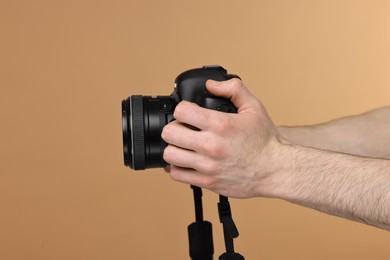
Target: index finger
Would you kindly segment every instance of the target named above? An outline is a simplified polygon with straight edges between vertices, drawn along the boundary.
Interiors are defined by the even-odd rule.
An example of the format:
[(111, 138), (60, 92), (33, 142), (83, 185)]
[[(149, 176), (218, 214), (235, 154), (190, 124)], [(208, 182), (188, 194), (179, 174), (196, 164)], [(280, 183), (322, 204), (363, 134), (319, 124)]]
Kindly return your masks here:
[(221, 116), (220, 112), (208, 109), (201, 107), (197, 104), (186, 101), (181, 101), (176, 107), (173, 115), (175, 119), (181, 122), (192, 126), (197, 128), (201, 130), (206, 130), (212, 128), (215, 123), (219, 121)]

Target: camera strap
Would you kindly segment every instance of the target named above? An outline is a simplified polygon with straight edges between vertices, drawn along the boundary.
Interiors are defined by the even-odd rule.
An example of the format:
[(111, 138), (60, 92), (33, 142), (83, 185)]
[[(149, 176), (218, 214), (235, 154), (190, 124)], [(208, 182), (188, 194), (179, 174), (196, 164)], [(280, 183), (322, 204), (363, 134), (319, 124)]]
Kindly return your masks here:
[(203, 216), (202, 196), (202, 192), (201, 188), (194, 186), (190, 186), (193, 190), (195, 209), (195, 215), (196, 221), (188, 226), (189, 246), (190, 256), (192, 260), (213, 260), (214, 248), (213, 244), (212, 229), (212, 225), (209, 221), (204, 221)]
[[(203, 217), (202, 194), (201, 188), (194, 186), (190, 186), (193, 190), (195, 209), (195, 214), (196, 222), (194, 222), (188, 226), (188, 230), (190, 249), (190, 256), (192, 260), (212, 260), (214, 251), (212, 232), (212, 225), (209, 221), (204, 221)], [(244, 257), (234, 251), (234, 246), (233, 239), (238, 237), (239, 233), (235, 224), (232, 218), (230, 204), (227, 197), (220, 195), (218, 205), (219, 219), (223, 226), (224, 238), (225, 242), (226, 252), (219, 257), (219, 260), (244, 260)]]
[(225, 242), (226, 252), (219, 257), (219, 260), (244, 260), (244, 257), (234, 251), (234, 246), (233, 239), (238, 237), (239, 233), (237, 228), (232, 218), (231, 209), (230, 204), (227, 197), (219, 195), (220, 200), (218, 204), (218, 209), (220, 221), (223, 226), (224, 238)]

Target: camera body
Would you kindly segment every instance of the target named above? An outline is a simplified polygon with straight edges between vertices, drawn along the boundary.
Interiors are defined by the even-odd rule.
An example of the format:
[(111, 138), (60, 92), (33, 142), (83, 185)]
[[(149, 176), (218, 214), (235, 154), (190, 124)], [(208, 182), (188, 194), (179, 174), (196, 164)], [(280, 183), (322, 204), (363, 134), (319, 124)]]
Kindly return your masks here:
[(164, 126), (173, 120), (173, 113), (175, 108), (178, 103), (184, 100), (195, 103), (202, 107), (223, 112), (236, 113), (236, 109), (230, 100), (215, 96), (208, 92), (205, 86), (206, 81), (210, 79), (218, 81), (223, 81), (235, 78), (240, 78), (236, 75), (230, 74), (221, 66), (205, 66), (201, 68), (192, 69), (184, 72), (177, 76), (173, 93), (169, 96), (160, 96), (154, 97), (137, 95), (131, 96), (122, 101), (122, 120), (124, 161), (125, 165), (135, 170), (142, 170), (148, 168), (154, 168), (163, 167), (167, 165), (163, 158), (163, 151), (167, 145), (161, 138), (161, 133)]

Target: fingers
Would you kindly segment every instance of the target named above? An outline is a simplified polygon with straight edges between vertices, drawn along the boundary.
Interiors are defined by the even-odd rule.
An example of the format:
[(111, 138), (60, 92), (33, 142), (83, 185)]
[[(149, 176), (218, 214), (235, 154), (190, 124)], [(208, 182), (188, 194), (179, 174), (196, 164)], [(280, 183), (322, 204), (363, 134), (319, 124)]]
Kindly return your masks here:
[(164, 160), (168, 163), (172, 165), (178, 166), (180, 167), (191, 168), (195, 167), (192, 164), (192, 163), (195, 157), (199, 156), (193, 151), (188, 150), (177, 147), (173, 145), (168, 145), (165, 149), (163, 155)]
[(168, 145), (165, 149), (163, 155), (164, 160), (172, 166), (178, 166), (184, 168), (190, 168), (201, 172), (213, 174), (217, 170), (214, 164), (203, 155), (196, 152), (177, 147), (173, 145)]
[(174, 113), (174, 118), (179, 121), (197, 128), (201, 130), (211, 129), (215, 123), (221, 119), (220, 112), (204, 108), (197, 105), (197, 104), (186, 101), (181, 101), (176, 107)]
[(239, 111), (245, 108), (249, 105), (258, 104), (257, 100), (249, 91), (245, 86), (240, 79), (234, 78), (229, 80), (220, 82), (212, 80), (208, 80), (206, 83), (206, 87), (209, 92), (214, 95), (226, 98), (231, 100), (235, 106)]
[(197, 151), (201, 142), (199, 139), (200, 133), (198, 130), (192, 129), (178, 121), (173, 121), (165, 126), (162, 131), (161, 136), (166, 143), (171, 144), (175, 146), (184, 148), (190, 150)]
[[(195, 127), (201, 130), (213, 129), (218, 128), (219, 123), (226, 121), (226, 114), (224, 115), (217, 111), (203, 108), (194, 103), (183, 101), (176, 106), (174, 113), (174, 118), (181, 122)], [(221, 82), (210, 80), (206, 81), (206, 86), (209, 92), (214, 95), (226, 98), (231, 100), (238, 110), (238, 112), (241, 112), (248, 108), (257, 107), (261, 104), (249, 91), (244, 85), (241, 80), (235, 78), (230, 80)]]
[(211, 189), (215, 187), (215, 181), (212, 177), (205, 175), (200, 174), (198, 171), (192, 169), (184, 168), (172, 165), (169, 173), (171, 177), (173, 180), (188, 184), (193, 185), (204, 188)]
[(195, 152), (212, 159), (222, 159), (226, 154), (223, 144), (225, 143), (222, 139), (228, 135), (234, 128), (231, 121), (232, 120), (224, 120), (213, 120), (214, 126), (208, 126), (211, 131), (204, 130), (202, 131), (195, 129), (176, 120), (166, 125), (163, 129), (161, 135), (162, 139), (167, 143), (176, 147), (177, 147)]

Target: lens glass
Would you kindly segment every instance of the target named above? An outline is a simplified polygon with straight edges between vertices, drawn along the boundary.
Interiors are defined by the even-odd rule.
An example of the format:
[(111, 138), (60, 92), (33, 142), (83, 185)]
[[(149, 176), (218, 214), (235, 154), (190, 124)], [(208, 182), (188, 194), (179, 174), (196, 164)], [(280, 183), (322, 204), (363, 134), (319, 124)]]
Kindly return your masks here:
[(123, 144), (124, 160), (124, 164), (132, 168), (133, 163), (132, 159), (131, 150), (132, 145), (131, 141), (130, 122), (130, 97), (122, 101), (122, 120), (123, 140)]

